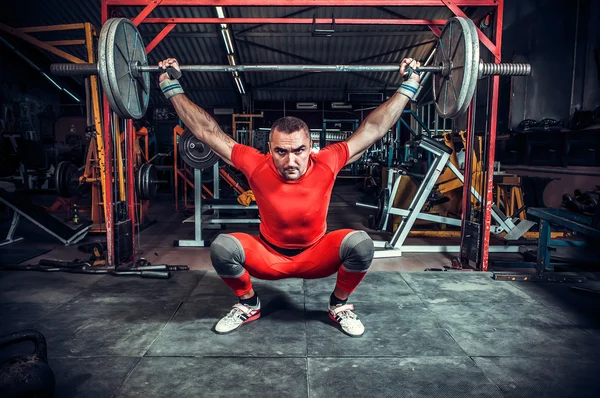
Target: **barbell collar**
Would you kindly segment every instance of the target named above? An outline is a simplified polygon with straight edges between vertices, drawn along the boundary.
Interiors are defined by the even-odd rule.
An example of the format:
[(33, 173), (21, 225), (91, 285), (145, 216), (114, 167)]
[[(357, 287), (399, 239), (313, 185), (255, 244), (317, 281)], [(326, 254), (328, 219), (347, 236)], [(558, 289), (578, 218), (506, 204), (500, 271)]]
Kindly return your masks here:
[(62, 76), (90, 76), (99, 74), (98, 69), (98, 64), (86, 63), (81, 64), (69, 63), (55, 63), (50, 65), (50, 70), (53, 75)]

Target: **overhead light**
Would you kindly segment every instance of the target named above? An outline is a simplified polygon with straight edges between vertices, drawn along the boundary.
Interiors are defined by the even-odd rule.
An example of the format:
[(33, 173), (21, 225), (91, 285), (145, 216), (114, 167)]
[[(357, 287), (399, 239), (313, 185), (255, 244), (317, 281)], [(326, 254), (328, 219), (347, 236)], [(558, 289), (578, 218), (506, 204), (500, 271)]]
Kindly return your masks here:
[(233, 114), (234, 112), (232, 108), (214, 108), (214, 112), (213, 113), (217, 115), (224, 115)]
[(221, 18), (225, 18), (223, 8), (219, 6), (217, 6), (216, 8), (215, 6), (217, 13), (218, 17)]
[(224, 41), (225, 41), (226, 49), (229, 55), (233, 53), (233, 47), (229, 33), (228, 29), (222, 29), (221, 31)]
[(238, 77), (236, 77), (235, 80), (237, 86), (240, 93), (241, 94), (245, 94), (245, 90), (243, 86), (243, 84), (240, 78)]
[(57, 88), (60, 90), (63, 90), (63, 88), (50, 77), (46, 74), (47, 73), (42, 72), (42, 75), (49, 81)]
[[(230, 65), (234, 66), (236, 65), (235, 60), (235, 58), (233, 54), (229, 54), (231, 55), (228, 55), (228, 60)], [(237, 71), (236, 74), (237, 76)]]
[(317, 103), (315, 102), (300, 102), (296, 103), (296, 109), (317, 109)]
[(63, 89), (65, 92), (75, 100), (78, 102), (81, 102), (81, 100), (76, 96), (70, 92), (66, 89)]
[(347, 104), (343, 102), (332, 102), (331, 104), (331, 108), (334, 109), (352, 109), (352, 105), (351, 104)]

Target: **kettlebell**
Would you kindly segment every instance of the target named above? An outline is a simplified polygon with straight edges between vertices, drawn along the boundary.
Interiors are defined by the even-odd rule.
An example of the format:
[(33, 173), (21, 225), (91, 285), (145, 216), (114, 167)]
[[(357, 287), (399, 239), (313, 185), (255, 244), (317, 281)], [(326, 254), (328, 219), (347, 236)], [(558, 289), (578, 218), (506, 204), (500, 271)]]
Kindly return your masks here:
[(32, 341), (36, 347), (31, 355), (23, 357), (14, 357), (9, 359), (0, 366), (0, 396), (5, 398), (12, 397), (53, 397), (56, 383), (54, 374), (47, 362), (47, 347), (45, 337), (39, 332), (35, 330), (25, 330), (0, 337), (0, 348), (26, 341)]

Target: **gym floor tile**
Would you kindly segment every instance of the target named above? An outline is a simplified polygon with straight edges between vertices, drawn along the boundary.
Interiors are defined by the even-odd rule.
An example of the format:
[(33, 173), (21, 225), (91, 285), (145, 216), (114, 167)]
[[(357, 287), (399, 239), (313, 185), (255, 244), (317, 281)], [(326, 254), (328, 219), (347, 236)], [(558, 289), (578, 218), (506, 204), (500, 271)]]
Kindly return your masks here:
[(124, 383), (116, 396), (121, 397), (176, 397), (180, 398), (191, 397), (195, 398), (226, 397), (232, 396), (247, 397), (306, 397), (308, 393), (307, 384), (307, 371), (306, 358), (197, 358), (147, 357), (141, 359)]
[(115, 394), (126, 378), (126, 377), (140, 359), (128, 357), (102, 357), (100, 358), (54, 358), (49, 360), (49, 365), (55, 374), (56, 384), (55, 397), (75, 397), (98, 398), (111, 397)]
[(487, 302), (494, 301), (506, 303), (533, 301), (531, 297), (521, 290), (503, 281), (493, 280), (491, 273), (479, 272), (475, 273), (447, 271), (449, 272), (403, 272), (402, 276), (408, 284), (424, 302), (434, 303), (453, 302)]
[[(363, 303), (371, 304), (378, 303), (391, 303), (394, 307), (404, 305), (421, 305), (424, 303), (407, 284), (400, 273), (396, 272), (369, 272), (364, 278), (361, 283), (351, 295), (349, 302), (354, 304)], [(319, 304), (325, 309), (335, 287), (336, 279), (335, 275), (324, 279), (306, 280), (305, 284), (306, 298), (307, 302)]]
[(141, 302), (161, 301), (178, 302), (185, 301), (196, 287), (204, 275), (204, 271), (173, 271), (170, 279), (162, 279), (142, 278), (138, 276), (117, 276), (107, 275), (107, 277), (99, 281), (76, 298), (91, 303), (98, 303), (128, 305), (136, 305)]
[(138, 357), (143, 355), (176, 311), (180, 303), (175, 301), (155, 300), (132, 302), (125, 302), (115, 301), (103, 303), (83, 298), (77, 298), (64, 305), (56, 311), (35, 324), (33, 328), (43, 333), (47, 339), (49, 357), (115, 356), (123, 356)]
[(484, 304), (456, 303), (430, 304), (427, 305), (454, 339), (469, 356), (520, 356), (543, 357), (594, 355), (600, 354), (600, 339), (585, 331), (571, 322), (565, 317), (538, 303), (519, 303), (508, 305), (504, 303), (492, 302)]
[(55, 310), (59, 308), (60, 304), (54, 303), (0, 303), (0, 336), (26, 329), (31, 327), (34, 323), (47, 316)]
[(450, 397), (502, 397), (500, 391), (468, 357), (414, 357), (409, 358), (308, 358), (309, 397), (342, 397), (346, 398), (381, 397)]
[(600, 360), (587, 358), (541, 358), (487, 357), (473, 357), (474, 361), (490, 380), (496, 384), (505, 397), (513, 398), (521, 397), (525, 398), (532, 397), (576, 397), (581, 398), (598, 396), (598, 368), (600, 364)]
[(308, 357), (315, 357), (380, 357), (403, 356), (450, 356), (465, 355), (465, 353), (439, 324), (436, 318), (424, 305), (408, 306), (399, 306), (394, 303), (370, 304), (363, 304), (356, 307), (355, 311), (365, 327), (365, 332), (359, 339), (348, 336), (341, 331), (340, 326), (332, 321), (329, 317), (325, 307), (312, 305), (307, 302), (306, 311), (307, 323)]
[(600, 307), (598, 297), (579, 293), (570, 287), (590, 289), (600, 291), (600, 281), (589, 280), (585, 283), (570, 283), (538, 282), (506, 282), (509, 284), (521, 290), (540, 303), (558, 313), (562, 314), (577, 325), (594, 328), (600, 328)]
[(97, 282), (107, 275), (84, 275), (59, 272), (7, 271), (0, 271), (0, 303), (65, 303), (83, 291), (91, 285)]
[(146, 356), (220, 356), (243, 357), (277, 357), (306, 356), (306, 338), (304, 312), (304, 295), (281, 295), (277, 296), (262, 297), (261, 301), (262, 309), (260, 318), (243, 325), (232, 333), (226, 334), (215, 334), (214, 328), (219, 319), (227, 314), (234, 303), (229, 298), (205, 296), (184, 303), (175, 316), (164, 329), (149, 350)]

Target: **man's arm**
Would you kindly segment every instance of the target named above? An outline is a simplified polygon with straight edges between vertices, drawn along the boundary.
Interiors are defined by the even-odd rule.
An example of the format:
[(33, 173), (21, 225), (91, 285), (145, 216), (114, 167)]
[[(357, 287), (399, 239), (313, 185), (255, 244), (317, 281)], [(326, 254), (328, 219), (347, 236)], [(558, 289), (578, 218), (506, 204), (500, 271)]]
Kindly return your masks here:
[(228, 164), (232, 165), (231, 157), (233, 148), (236, 142), (231, 137), (224, 133), (220, 127), (212, 117), (204, 110), (192, 102), (188, 97), (183, 94), (179, 94), (170, 98), (171, 102), (174, 106), (177, 113), (183, 122), (192, 132), (198, 139), (207, 145)]
[[(391, 98), (371, 112), (358, 128), (346, 141), (349, 151), (349, 157), (348, 164), (358, 160), (367, 149), (376, 142), (380, 140), (398, 120), (409, 101), (409, 97), (403, 94), (396, 92)], [(400, 68), (400, 74), (404, 76), (404, 70), (410, 65), (413, 69), (419, 66), (419, 63), (409, 58), (402, 60)], [(410, 79), (414, 80), (418, 83), (420, 78), (414, 72)]]
[[(169, 99), (173, 105), (177, 114), (183, 122), (197, 138), (207, 145), (221, 158), (230, 165), (233, 165), (231, 159), (233, 147), (237, 143), (231, 137), (224, 133), (215, 120), (204, 110), (190, 100), (184, 93), (172, 95)], [(164, 68), (171, 67), (179, 69), (177, 61), (171, 58), (166, 60), (159, 62), (159, 66)], [(160, 76), (159, 81), (162, 82), (170, 77), (164, 73)]]

